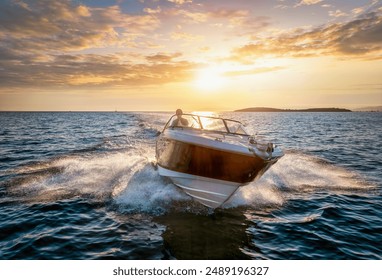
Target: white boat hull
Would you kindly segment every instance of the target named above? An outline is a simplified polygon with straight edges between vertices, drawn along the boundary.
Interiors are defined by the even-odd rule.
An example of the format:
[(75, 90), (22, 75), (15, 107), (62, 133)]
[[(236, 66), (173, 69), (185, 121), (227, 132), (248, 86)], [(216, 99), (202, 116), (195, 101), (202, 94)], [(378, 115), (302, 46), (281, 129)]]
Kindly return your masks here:
[(183, 173), (178, 172), (171, 170), (158, 166), (158, 171), (161, 176), (167, 177), (171, 179), (173, 183), (179, 187), (186, 193), (202, 204), (206, 206), (214, 209), (219, 207), (229, 199), (236, 191), (242, 184), (238, 183), (220, 180), (199, 176)]
[(187, 119), (188, 127), (179, 126), (179, 116), (176, 116), (176, 125), (173, 124), (174, 115), (168, 122), (156, 141), (156, 156), (159, 174), (169, 178), (186, 193), (202, 204), (212, 208), (218, 208), (231, 197), (239, 187), (254, 181), (258, 178), (284, 154), (271, 143), (260, 143), (254, 138), (246, 134), (240, 123), (236, 121), (211, 117), (202, 117), (190, 114), (186, 114)]

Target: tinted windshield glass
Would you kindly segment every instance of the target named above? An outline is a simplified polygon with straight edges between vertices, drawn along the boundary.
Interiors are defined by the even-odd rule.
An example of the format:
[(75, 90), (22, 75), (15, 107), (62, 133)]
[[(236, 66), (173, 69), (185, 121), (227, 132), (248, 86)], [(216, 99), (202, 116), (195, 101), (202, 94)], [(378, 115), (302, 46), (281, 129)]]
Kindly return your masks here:
[(203, 129), (216, 131), (227, 132), (224, 122), (222, 119), (218, 119), (206, 117), (200, 117), (200, 120), (202, 124), (203, 128)]
[(198, 129), (202, 129), (212, 131), (227, 133), (243, 134), (247, 134), (240, 122), (232, 120), (216, 118), (204, 116), (200, 116), (188, 114), (184, 114), (180, 116), (175, 115), (170, 119), (166, 127), (166, 128), (171, 127), (186, 127)]
[(234, 121), (230, 120), (226, 120), (226, 123), (230, 133), (245, 134), (247, 134), (243, 127), (241, 123)]
[(184, 115), (180, 116), (174, 115), (170, 120), (166, 128), (169, 127), (176, 127), (174, 126), (181, 127), (187, 127), (199, 129), (201, 128), (199, 121), (197, 116), (182, 114)]

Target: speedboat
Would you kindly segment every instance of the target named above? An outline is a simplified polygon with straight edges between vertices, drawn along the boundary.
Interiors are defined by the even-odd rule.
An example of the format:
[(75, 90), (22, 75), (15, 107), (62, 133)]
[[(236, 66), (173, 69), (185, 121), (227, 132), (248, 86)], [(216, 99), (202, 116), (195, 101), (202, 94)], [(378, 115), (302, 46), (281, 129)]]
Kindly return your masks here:
[(159, 174), (168, 178), (186, 193), (202, 204), (213, 209), (220, 207), (231, 198), (238, 188), (256, 180), (284, 155), (280, 148), (272, 143), (261, 141), (255, 137), (248, 134), (240, 121), (230, 119), (192, 114), (182, 114), (181, 116), (173, 114), (156, 140), (156, 159)]

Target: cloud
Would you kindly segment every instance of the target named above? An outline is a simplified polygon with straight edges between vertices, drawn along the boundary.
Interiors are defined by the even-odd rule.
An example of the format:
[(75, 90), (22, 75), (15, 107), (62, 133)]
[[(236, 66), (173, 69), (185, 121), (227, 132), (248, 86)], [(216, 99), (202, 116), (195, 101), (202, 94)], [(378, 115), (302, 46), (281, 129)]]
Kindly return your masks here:
[(236, 76), (253, 75), (270, 72), (277, 71), (285, 69), (285, 67), (262, 67), (260, 68), (256, 68), (247, 70), (229, 71), (224, 73), (224, 76), (232, 77)]
[(305, 30), (297, 29), (289, 32), (285, 32), (280, 35), (272, 37), (261, 38), (234, 50), (233, 56), (236, 60), (252, 58), (256, 58), (264, 55), (297, 57), (304, 57), (326, 55), (330, 55), (352, 57), (360, 57), (368, 56), (368, 59), (381, 59), (382, 45), (382, 17), (381, 13), (371, 12), (360, 17), (344, 23), (332, 23), (316, 28), (309, 30)]
[(166, 21), (167, 20), (172, 20), (177, 18), (177, 17), (181, 18), (179, 20), (180, 22), (182, 18), (184, 23), (193, 23), (191, 24), (206, 22), (208, 18), (206, 13), (203, 12), (193, 11), (182, 9), (166, 9), (168, 10), (163, 10), (160, 16), (161, 19)]
[[(92, 7), (70, 0), (54, 1), (46, 0), (34, 1), (30, 0), (14, 1), (0, 1), (0, 88), (59, 88), (92, 86), (113, 88), (134, 86), (159, 85), (168, 83), (189, 81), (198, 65), (191, 61), (186, 61), (183, 56), (191, 57), (182, 41), (192, 44), (193, 48), (199, 50), (196, 60), (201, 61), (204, 52), (212, 61), (216, 52), (207, 35), (216, 32), (216, 42), (220, 40), (230, 48), (235, 44), (242, 44), (232, 50), (232, 60), (246, 62), (262, 56), (293, 57), (304, 57), (322, 55), (333, 55), (345, 57), (358, 57), (370, 59), (380, 59), (382, 48), (382, 10), (366, 13), (356, 9), (352, 13), (358, 18), (342, 23), (330, 23), (319, 27), (307, 29), (297, 29), (281, 32), (276, 35), (260, 36), (260, 32), (271, 25), (270, 18), (257, 16), (242, 7), (238, 9), (203, 5), (184, 5), (175, 9), (173, 4), (157, 6), (163, 2), (154, 1), (138, 14), (127, 14), (118, 6)], [(230, 76), (246, 75), (279, 70), (281, 68), (261, 68), (257, 69), (226, 73)], [(243, 39), (238, 37), (250, 35), (252, 39), (250, 43), (243, 44)], [(174, 1), (178, 6), (191, 1)], [(199, 46), (194, 43), (200, 41)]]
[(174, 4), (182, 5), (186, 3), (192, 3), (192, 0), (166, 0), (169, 2), (176, 3)]
[[(178, 52), (147, 55), (129, 53), (116, 53), (115, 48), (127, 46), (141, 48), (158, 47), (158, 44), (150, 43), (150, 33), (158, 27), (160, 22), (157, 17), (145, 14), (141, 15), (124, 14), (118, 6), (111, 6), (99, 8), (78, 5), (69, 0), (57, 1), (44, 0), (36, 1), (12, 1), (0, 2), (0, 88), (59, 88), (93, 86), (114, 88), (115, 87), (143, 86), (183, 81), (191, 79), (195, 64), (181, 59), (182, 54)], [(114, 47), (113, 53), (93, 54), (80, 54), (78, 51), (96, 48), (105, 48)], [(199, 38), (186, 33), (172, 34), (180, 39), (194, 40)], [(198, 15), (191, 15), (183, 12), (182, 16), (187, 16), (196, 19)], [(145, 12), (152, 13), (152, 9)], [(158, 7), (157, 12), (162, 13)]]
[(161, 12), (161, 8), (159, 7), (155, 8), (157, 9), (145, 8), (144, 7), (144, 12), (148, 13), (149, 14), (159, 14)]
[(179, 53), (166, 54), (164, 53), (158, 53), (158, 54), (147, 56), (146, 55), (146, 60), (153, 63), (167, 63), (171, 62), (176, 58), (180, 57), (183, 54)]
[[(259, 32), (270, 26), (271, 22), (269, 16), (253, 16), (249, 10), (241, 8), (242, 9), (228, 8), (223, 5), (219, 7), (219, 5), (192, 5), (186, 9), (182, 8), (162, 8), (155, 15), (161, 22), (162, 26), (185, 27), (192, 30), (203, 25), (203, 35), (208, 33), (208, 31), (215, 32), (217, 28), (221, 28), (220, 35), (223, 31), (229, 33), (230, 36), (245, 36)], [(181, 38), (175, 34), (171, 34), (179, 38)]]
[(306, 5), (312, 5), (317, 4), (321, 2), (323, 2), (323, 0), (302, 0), (301, 2), (297, 4), (297, 6)]
[(338, 9), (334, 11), (329, 11), (329, 15), (332, 17), (338, 17), (336, 18), (341, 17), (347, 16), (347, 14)]
[(246, 10), (232, 9), (227, 9), (219, 8), (221, 9), (216, 9), (209, 12), (208, 13), (209, 16), (213, 18), (220, 18), (232, 20), (240, 19), (248, 17), (249, 13), (250, 12)]
[[(3, 60), (0, 67), (0, 88), (26, 88), (28, 89), (36, 87), (53, 88), (63, 88), (83, 86), (92, 86), (114, 88), (136, 86), (145, 86), (165, 84), (167, 83), (187, 81), (193, 78), (191, 74), (197, 65), (188, 61), (180, 60), (175, 60), (181, 57), (180, 53), (165, 54), (161, 53), (151, 55), (143, 58), (142, 63), (124, 61), (124, 56), (116, 54), (110, 55), (97, 55), (93, 54), (71, 55), (59, 55), (52, 57), (50, 61), (36, 62), (26, 64), (22, 62), (15, 63), (12, 53), (8, 52), (8, 61)], [(7, 69), (7, 71), (1, 71), (2, 68)]]
[(182, 40), (187, 42), (191, 42), (200, 41), (203, 39), (203, 36), (190, 34), (191, 33), (181, 32), (172, 32), (171, 35), (171, 39), (176, 40)]
[(361, 7), (357, 7), (359, 8), (355, 8), (351, 11), (352, 13), (353, 14), (358, 15), (363, 13), (365, 10), (365, 8)]
[(155, 29), (159, 24), (158, 20), (148, 15), (142, 15), (140, 16), (123, 14), (118, 6), (112, 6), (101, 8), (93, 8), (82, 5), (75, 5), (70, 0), (56, 1), (43, 0), (35, 1), (2, 1), (0, 4), (0, 36), (2, 45), (12, 49), (17, 48), (25, 52), (44, 52), (71, 51), (82, 50), (87, 48), (108, 46), (122, 42), (130, 42), (132, 36), (136, 37), (145, 32)]
[(265, 16), (259, 16), (255, 17), (250, 14), (248, 10), (236, 9), (224, 9), (222, 8), (209, 11), (207, 14), (209, 20), (219, 19), (220, 20), (229, 22), (230, 27), (235, 28), (236, 35), (247, 35), (251, 34), (256, 33), (271, 25), (269, 17)]
[[(147, 59), (142, 66), (138, 61), (134, 63), (126, 63), (126, 58), (116, 54), (107, 54), (97, 55), (93, 54), (79, 55), (78, 51), (96, 48), (117, 47), (138, 47), (141, 43), (148, 47), (147, 34), (155, 30), (159, 24), (159, 20), (149, 15), (138, 15), (124, 14), (118, 6), (112, 6), (97, 8), (80, 5), (68, 0), (56, 1), (45, 0), (33, 1), (0, 1), (0, 87), (64, 87), (72, 85), (104, 85), (113, 83), (117, 85), (136, 84), (140, 82), (157, 83), (166, 82), (165, 76), (172, 71), (176, 71), (171, 75), (176, 79), (181, 75), (186, 63), (166, 61), (153, 63), (155, 58)], [(153, 74), (157, 70), (165, 71)]]

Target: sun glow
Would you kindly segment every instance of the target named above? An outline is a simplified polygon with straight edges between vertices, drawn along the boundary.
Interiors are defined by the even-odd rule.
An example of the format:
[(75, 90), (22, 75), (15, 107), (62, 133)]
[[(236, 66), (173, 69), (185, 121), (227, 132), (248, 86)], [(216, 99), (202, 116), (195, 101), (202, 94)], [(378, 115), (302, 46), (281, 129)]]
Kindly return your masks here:
[(203, 90), (210, 91), (220, 89), (224, 84), (226, 82), (224, 77), (223, 74), (222, 70), (217, 67), (208, 67), (210, 68), (205, 68), (198, 71), (196, 76), (195, 85), (198, 89)]

